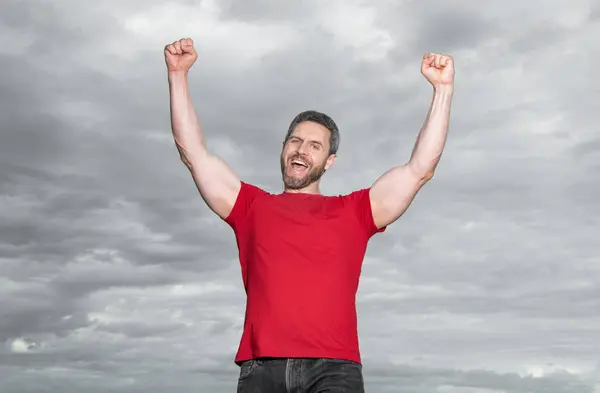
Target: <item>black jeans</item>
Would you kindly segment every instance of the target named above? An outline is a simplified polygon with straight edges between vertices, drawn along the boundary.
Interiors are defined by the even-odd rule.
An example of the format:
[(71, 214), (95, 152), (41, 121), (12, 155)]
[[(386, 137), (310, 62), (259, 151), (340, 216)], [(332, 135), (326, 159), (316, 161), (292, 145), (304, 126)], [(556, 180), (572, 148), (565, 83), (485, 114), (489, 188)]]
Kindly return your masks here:
[(237, 390), (238, 393), (364, 393), (364, 386), (361, 365), (352, 361), (332, 359), (259, 359), (246, 361), (241, 364)]

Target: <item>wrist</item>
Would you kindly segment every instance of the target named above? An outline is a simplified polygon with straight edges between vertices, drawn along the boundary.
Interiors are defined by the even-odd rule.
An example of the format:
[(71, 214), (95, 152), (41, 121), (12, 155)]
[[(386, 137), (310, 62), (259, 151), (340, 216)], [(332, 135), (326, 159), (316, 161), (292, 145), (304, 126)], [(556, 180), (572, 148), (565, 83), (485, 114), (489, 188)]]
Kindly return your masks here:
[(454, 85), (453, 83), (451, 84), (441, 84), (433, 85), (434, 93), (437, 94), (449, 94), (449, 95), (453, 94), (454, 89)]
[(186, 80), (188, 75), (188, 71), (176, 70), (178, 71), (168, 71), (168, 77), (169, 81), (175, 81)]

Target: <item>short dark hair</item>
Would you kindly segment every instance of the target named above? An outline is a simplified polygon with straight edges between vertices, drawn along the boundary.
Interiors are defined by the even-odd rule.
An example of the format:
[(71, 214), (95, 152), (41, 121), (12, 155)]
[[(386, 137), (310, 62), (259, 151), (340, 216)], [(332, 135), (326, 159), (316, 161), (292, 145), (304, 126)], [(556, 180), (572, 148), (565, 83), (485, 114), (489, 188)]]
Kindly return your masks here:
[(330, 143), (329, 154), (336, 154), (339, 147), (340, 139), (339, 130), (332, 118), (325, 114), (314, 110), (308, 110), (300, 113), (293, 119), (290, 125), (284, 142), (288, 142), (287, 141), (298, 124), (307, 121), (314, 122), (323, 126), (330, 131), (330, 137), (329, 141)]

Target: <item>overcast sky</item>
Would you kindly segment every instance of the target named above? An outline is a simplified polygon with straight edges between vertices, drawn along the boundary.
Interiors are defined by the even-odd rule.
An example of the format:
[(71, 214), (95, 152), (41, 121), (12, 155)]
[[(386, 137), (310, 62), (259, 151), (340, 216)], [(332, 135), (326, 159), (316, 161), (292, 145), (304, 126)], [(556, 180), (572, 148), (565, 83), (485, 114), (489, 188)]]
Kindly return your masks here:
[(336, 1), (216, 0), (142, 1), (2, 0), (0, 16), (0, 389), (1, 393), (234, 392), (239, 369), (232, 363), (241, 335), (245, 301), (233, 231), (205, 207), (171, 140), (163, 47), (181, 37), (193, 37), (200, 57), (189, 76), (194, 102), (204, 126), (210, 149), (227, 161), (243, 180), (280, 192), (279, 150), (289, 122), (300, 110), (315, 109), (331, 114), (341, 129), (341, 144), (337, 163), (324, 177), (322, 192), (333, 196), (368, 186), (389, 167), (406, 162), (431, 100), (431, 88), (419, 72), (422, 53), (433, 51), (453, 54), (456, 65), (456, 89), (449, 140), (435, 178), (422, 190), (404, 217), (370, 242), (358, 295), (359, 327), (367, 392), (375, 393), (600, 393), (600, 138), (598, 134), (600, 5), (593, 0), (480, 1)]

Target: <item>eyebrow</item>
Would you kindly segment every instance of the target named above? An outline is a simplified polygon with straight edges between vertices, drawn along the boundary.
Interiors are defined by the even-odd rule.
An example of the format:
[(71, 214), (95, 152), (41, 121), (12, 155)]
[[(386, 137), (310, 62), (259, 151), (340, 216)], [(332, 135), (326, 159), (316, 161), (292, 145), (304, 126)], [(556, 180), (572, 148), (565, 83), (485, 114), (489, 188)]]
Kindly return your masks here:
[[(305, 140), (297, 136), (293, 135), (292, 135), (287, 139), (296, 139), (298, 140), (303, 141)], [(311, 143), (315, 143), (321, 146), (324, 144), (317, 140), (310, 140)]]

